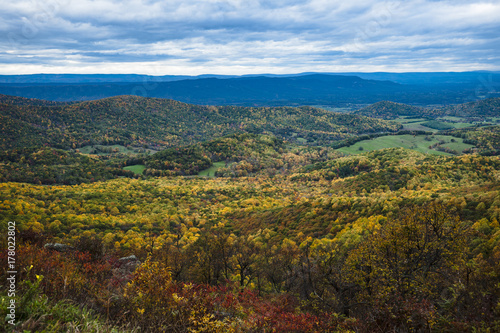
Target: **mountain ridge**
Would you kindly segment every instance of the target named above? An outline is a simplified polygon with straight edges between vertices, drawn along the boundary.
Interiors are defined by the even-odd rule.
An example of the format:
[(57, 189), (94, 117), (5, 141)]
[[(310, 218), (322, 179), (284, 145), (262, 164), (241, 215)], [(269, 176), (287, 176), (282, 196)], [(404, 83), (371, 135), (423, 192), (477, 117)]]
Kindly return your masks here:
[[(13, 82), (1, 83), (2, 77), (0, 77), (0, 93), (47, 100), (67, 102), (72, 101), (95, 100), (120, 95), (131, 95), (173, 99), (192, 104), (259, 106), (270, 105), (276, 106), (285, 105), (326, 105), (369, 104), (384, 100), (391, 100), (396, 102), (427, 105), (432, 104), (451, 104), (478, 99), (477, 93), (494, 96), (500, 87), (496, 80), (497, 76), (493, 73), (488, 87), (477, 87), (481, 74), (471, 74), (463, 80), (459, 76), (451, 82), (444, 77), (437, 84), (415, 84), (417, 78), (392, 76), (383, 74), (361, 75), (310, 73), (303, 75), (254, 75), (234, 77), (230, 76), (205, 75), (198, 77), (183, 77), (165, 78), (163, 83), (161, 77), (137, 76), (124, 76), (135, 82), (121, 81), (113, 76), (84, 79), (89, 82), (75, 82), (76, 79), (67, 79), (47, 78), (43, 81), (44, 75), (37, 79), (20, 79), (12, 78)], [(393, 77), (403, 83), (388, 80)], [(429, 78), (421, 82), (433, 81)]]

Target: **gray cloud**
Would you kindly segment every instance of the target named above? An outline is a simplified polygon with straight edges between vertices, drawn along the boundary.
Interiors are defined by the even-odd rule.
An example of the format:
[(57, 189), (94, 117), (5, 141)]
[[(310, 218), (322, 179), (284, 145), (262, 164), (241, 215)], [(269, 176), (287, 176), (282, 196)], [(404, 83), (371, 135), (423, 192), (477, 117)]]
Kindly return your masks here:
[(349, 0), (246, 0), (171, 0), (165, 1), (143, 0), (47, 0), (19, 0), (15, 2), (0, 1), (0, 74), (35, 73), (41, 72), (96, 73), (195, 74), (207, 73), (238, 74), (266, 72), (287, 73), (306, 71), (436, 71), (485, 69), (500, 70), (499, 50), (500, 4), (496, 1), (441, 1), (421, 0), (403, 1)]

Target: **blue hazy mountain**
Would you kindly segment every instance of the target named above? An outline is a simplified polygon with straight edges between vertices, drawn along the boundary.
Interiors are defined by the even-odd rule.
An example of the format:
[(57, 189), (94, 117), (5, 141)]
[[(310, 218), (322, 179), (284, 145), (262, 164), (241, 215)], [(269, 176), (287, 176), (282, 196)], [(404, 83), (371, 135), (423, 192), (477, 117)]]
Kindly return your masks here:
[(95, 74), (91, 75), (65, 74), (9, 75), (0, 76), (0, 93), (4, 94), (55, 101), (74, 101), (91, 100), (120, 95), (132, 95), (173, 99), (193, 104), (242, 105), (305, 105), (309, 104), (340, 105), (352, 103), (359, 104), (368, 104), (383, 100), (421, 105), (438, 104), (456, 104), (488, 97), (497, 97), (500, 90), (500, 74), (493, 72), (467, 72), (463, 73), (345, 73), (341, 74), (307, 73), (287, 75), (274, 75), (270, 74), (237, 76), (211, 75), (189, 76), (153, 76), (129, 74)]

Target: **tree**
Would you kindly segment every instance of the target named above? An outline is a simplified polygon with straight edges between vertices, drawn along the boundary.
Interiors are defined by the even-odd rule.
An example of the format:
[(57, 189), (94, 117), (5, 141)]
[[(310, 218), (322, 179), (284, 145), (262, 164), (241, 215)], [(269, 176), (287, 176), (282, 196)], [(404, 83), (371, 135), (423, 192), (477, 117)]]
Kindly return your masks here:
[(235, 240), (234, 245), (234, 253), (232, 259), (234, 262), (235, 269), (239, 277), (239, 281), (240, 287), (246, 287), (252, 280), (255, 269), (255, 264), (258, 251), (258, 248), (254, 240), (249, 237), (240, 236)]
[(370, 298), (384, 298), (388, 296), (415, 297), (422, 299), (434, 299), (448, 286), (458, 279), (461, 270), (465, 264), (465, 256), (467, 245), (468, 228), (460, 220), (456, 214), (450, 212), (450, 208), (437, 203), (432, 203), (419, 207), (406, 209), (399, 217), (388, 221), (379, 232), (375, 232), (357, 249), (349, 255), (348, 263), (351, 267), (352, 278), (356, 280), (364, 290), (363, 296)]
[(232, 270), (230, 259), (232, 255), (233, 249), (232, 243), (233, 239), (230, 235), (219, 229), (213, 228), (214, 229), (204, 231), (201, 235), (192, 245), (189, 250), (190, 257), (193, 261), (191, 268), (192, 277), (198, 282), (216, 285), (230, 279)]

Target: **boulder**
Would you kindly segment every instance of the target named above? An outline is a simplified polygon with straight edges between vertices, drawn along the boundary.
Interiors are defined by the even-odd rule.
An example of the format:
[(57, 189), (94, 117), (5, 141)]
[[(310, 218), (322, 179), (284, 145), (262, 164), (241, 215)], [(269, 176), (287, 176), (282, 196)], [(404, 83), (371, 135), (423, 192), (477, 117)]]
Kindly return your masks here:
[(118, 258), (118, 262), (123, 264), (123, 263), (131, 261), (139, 261), (137, 257), (134, 255), (130, 255), (132, 256), (123, 257), (119, 259)]
[(125, 284), (132, 278), (132, 274), (141, 263), (135, 255), (119, 258), (115, 269), (113, 269), (113, 277), (122, 283)]
[(69, 245), (58, 243), (48, 243), (44, 245), (44, 248), (60, 252), (66, 252), (74, 250), (74, 247), (73, 247)]

